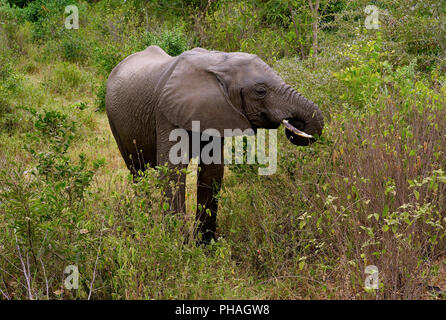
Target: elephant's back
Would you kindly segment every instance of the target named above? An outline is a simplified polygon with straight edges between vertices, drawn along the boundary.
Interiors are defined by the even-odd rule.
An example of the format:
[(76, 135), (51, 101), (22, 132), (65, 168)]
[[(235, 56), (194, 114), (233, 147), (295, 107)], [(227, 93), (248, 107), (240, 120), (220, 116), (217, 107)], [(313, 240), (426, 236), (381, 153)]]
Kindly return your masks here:
[(156, 97), (155, 89), (158, 81), (161, 75), (173, 58), (165, 53), (162, 49), (156, 46), (151, 46), (144, 50), (133, 54), (124, 59), (112, 70), (107, 81), (106, 105), (108, 113), (118, 112), (117, 113), (129, 112), (135, 115), (144, 111), (140, 109), (144, 106), (148, 106)]
[(174, 59), (166, 53), (160, 48), (157, 46), (150, 46), (142, 51), (133, 54), (127, 57), (118, 64), (112, 71), (108, 79), (118, 77), (123, 79), (130, 77), (135, 74), (143, 72), (146, 73), (151, 71), (155, 71), (160, 68), (166, 63)]
[(151, 46), (143, 51), (132, 54), (120, 62), (112, 71), (107, 81), (106, 102), (106, 111), (110, 122), (114, 124), (116, 133), (123, 137), (127, 137), (129, 141), (122, 141), (123, 144), (131, 143), (135, 137), (138, 141), (138, 136), (149, 136), (153, 135), (153, 110), (157, 100), (156, 86), (160, 77), (173, 58), (166, 54), (160, 47)]

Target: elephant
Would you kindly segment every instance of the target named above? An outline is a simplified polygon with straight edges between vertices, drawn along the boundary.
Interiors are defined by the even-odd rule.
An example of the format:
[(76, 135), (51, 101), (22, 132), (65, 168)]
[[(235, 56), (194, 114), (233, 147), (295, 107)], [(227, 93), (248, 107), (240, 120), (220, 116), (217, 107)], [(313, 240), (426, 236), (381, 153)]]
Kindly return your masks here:
[[(156, 168), (165, 164), (176, 173), (167, 174), (167, 179), (175, 179), (179, 184), (177, 191), (165, 191), (172, 202), (172, 211), (178, 213), (185, 213), (185, 178), (184, 169), (188, 163), (173, 164), (169, 159), (169, 151), (176, 142), (169, 139), (171, 130), (182, 128), (191, 135), (201, 134), (206, 129), (213, 129), (220, 133), (220, 139), (225, 138), (225, 129), (238, 128), (242, 131), (250, 128), (257, 132), (258, 128), (275, 129), (284, 123), (286, 136), (294, 145), (303, 146), (311, 144), (322, 132), (324, 121), (322, 113), (316, 104), (304, 97), (287, 84), (263, 61), (256, 55), (240, 52), (229, 53), (196, 48), (174, 57), (170, 56), (157, 46), (149, 46), (144, 50), (128, 56), (113, 69), (108, 78), (106, 88), (106, 112), (111, 130), (128, 169), (135, 175), (149, 167)], [(199, 240), (207, 243), (216, 238), (216, 223), (218, 203), (217, 195), (221, 186), (224, 170), (224, 163), (207, 163), (199, 162), (197, 180), (197, 191), (196, 234)], [(197, 133), (192, 125), (192, 121), (200, 121), (200, 128)], [(190, 160), (191, 152), (186, 157)]]

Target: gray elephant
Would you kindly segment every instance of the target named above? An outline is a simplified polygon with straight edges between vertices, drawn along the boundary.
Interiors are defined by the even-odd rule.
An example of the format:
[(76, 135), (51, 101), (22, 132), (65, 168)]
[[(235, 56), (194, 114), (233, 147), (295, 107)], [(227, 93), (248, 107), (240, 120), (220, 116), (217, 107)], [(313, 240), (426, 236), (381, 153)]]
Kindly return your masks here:
[[(239, 129), (276, 128), (283, 122), (287, 138), (296, 145), (307, 145), (315, 140), (311, 135), (320, 135), (323, 128), (323, 116), (318, 107), (291, 88), (265, 63), (255, 55), (240, 52), (228, 53), (196, 48), (173, 58), (156, 46), (151, 46), (144, 50), (131, 55), (119, 63), (113, 70), (108, 78), (106, 97), (106, 110), (112, 132), (122, 155), (129, 169), (135, 175), (147, 168), (166, 164), (170, 167), (180, 169), (176, 173), (170, 174), (168, 178), (179, 181), (179, 191), (167, 193), (172, 200), (172, 209), (176, 212), (184, 212), (185, 194), (185, 175), (181, 172), (188, 164), (172, 164), (169, 160), (169, 151), (176, 142), (169, 139), (171, 131), (178, 128), (185, 129), (190, 135), (199, 134), (207, 129), (213, 128), (219, 132), (222, 140), (225, 135), (225, 129)], [(217, 209), (218, 205), (216, 196), (220, 188), (225, 165), (218, 163), (206, 164), (200, 161), (199, 165), (197, 191), (197, 230), (201, 235), (201, 241), (208, 242), (215, 237)], [(194, 132), (191, 121), (200, 121), (200, 132)], [(186, 157), (190, 158), (192, 151)]]

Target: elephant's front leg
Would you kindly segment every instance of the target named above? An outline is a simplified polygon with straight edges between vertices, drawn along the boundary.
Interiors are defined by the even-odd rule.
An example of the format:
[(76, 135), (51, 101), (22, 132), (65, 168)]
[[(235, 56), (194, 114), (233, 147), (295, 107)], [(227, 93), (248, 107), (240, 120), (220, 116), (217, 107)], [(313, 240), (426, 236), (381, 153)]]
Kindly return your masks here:
[(186, 213), (185, 200), (185, 195), (186, 173), (187, 165), (181, 165), (174, 166), (168, 165), (168, 184), (165, 191), (167, 199), (169, 199), (170, 203), (170, 212), (175, 213)]
[(170, 201), (170, 208), (172, 213), (185, 213), (185, 194), (186, 172), (187, 166), (190, 160), (189, 150), (184, 149), (185, 152), (181, 155), (183, 161), (179, 162), (174, 159), (170, 159), (171, 155), (170, 152), (174, 146), (182, 141), (169, 141), (169, 137), (172, 131), (178, 128), (169, 123), (161, 113), (157, 118), (157, 166), (167, 166), (168, 171), (167, 174), (162, 174), (162, 179), (168, 179), (168, 184), (166, 190), (166, 196)]
[(221, 187), (224, 171), (224, 164), (210, 164), (208, 165), (200, 163), (197, 182), (197, 207), (196, 218), (198, 223), (197, 232), (201, 234), (201, 241), (204, 243), (209, 243), (211, 239), (215, 239), (216, 225), (218, 202), (217, 195)]

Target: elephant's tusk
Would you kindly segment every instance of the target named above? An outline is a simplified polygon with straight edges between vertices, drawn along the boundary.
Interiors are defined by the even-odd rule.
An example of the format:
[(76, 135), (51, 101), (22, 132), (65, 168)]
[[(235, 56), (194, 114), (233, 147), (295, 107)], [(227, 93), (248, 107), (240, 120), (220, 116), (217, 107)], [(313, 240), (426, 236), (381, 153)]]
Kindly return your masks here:
[(308, 134), (304, 132), (299, 130), (293, 126), (287, 121), (289, 120), (283, 120), (282, 122), (285, 127), (289, 130), (293, 132), (295, 134), (302, 137), (307, 138), (313, 138), (313, 136)]

